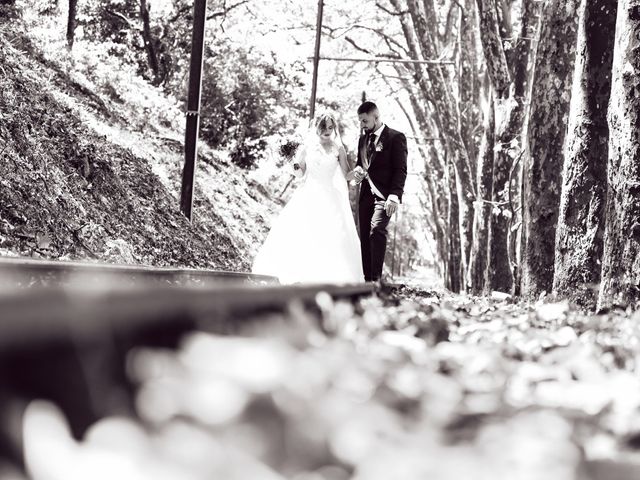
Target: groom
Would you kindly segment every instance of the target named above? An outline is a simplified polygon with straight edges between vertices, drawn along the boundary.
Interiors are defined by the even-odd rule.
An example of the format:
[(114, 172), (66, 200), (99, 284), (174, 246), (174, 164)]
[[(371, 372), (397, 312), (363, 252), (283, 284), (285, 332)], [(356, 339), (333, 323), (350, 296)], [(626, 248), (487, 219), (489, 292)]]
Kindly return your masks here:
[(391, 217), (396, 211), (401, 201), (407, 173), (407, 145), (405, 135), (388, 127), (381, 121), (379, 111), (375, 103), (367, 101), (360, 105), (357, 111), (363, 132), (359, 139), (358, 150), (358, 159), (353, 174), (355, 181), (361, 183), (359, 202), (359, 222), (361, 249), (365, 281), (377, 281), (381, 279), (387, 241), (387, 228)]

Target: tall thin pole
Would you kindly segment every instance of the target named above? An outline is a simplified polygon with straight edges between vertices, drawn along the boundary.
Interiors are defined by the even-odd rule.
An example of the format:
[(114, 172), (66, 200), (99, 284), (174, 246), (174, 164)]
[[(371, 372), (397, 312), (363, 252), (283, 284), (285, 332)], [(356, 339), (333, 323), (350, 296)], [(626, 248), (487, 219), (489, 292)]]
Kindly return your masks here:
[(323, 0), (319, 0), (318, 5), (317, 23), (316, 30), (315, 47), (313, 61), (313, 66), (312, 89), (310, 103), (310, 118), (313, 118), (315, 114), (315, 108), (317, 88), (318, 70), (320, 55), (321, 32), (323, 17)]
[(197, 147), (200, 113), (201, 82), (202, 74), (206, 16), (207, 0), (194, 0), (194, 16), (188, 94), (188, 102), (186, 116), (185, 149), (185, 160), (183, 172), (180, 209), (190, 222), (192, 218), (193, 188), (195, 177), (195, 167), (197, 155)]

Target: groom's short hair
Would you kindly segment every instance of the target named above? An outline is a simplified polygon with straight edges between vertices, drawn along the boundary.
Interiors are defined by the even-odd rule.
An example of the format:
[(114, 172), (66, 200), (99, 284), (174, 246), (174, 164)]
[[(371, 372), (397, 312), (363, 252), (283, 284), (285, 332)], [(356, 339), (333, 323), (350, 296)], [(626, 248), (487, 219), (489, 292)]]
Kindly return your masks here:
[(377, 105), (373, 102), (369, 101), (364, 101), (359, 107), (357, 111), (357, 115), (364, 114), (369, 114), (373, 112), (378, 110), (378, 109)]

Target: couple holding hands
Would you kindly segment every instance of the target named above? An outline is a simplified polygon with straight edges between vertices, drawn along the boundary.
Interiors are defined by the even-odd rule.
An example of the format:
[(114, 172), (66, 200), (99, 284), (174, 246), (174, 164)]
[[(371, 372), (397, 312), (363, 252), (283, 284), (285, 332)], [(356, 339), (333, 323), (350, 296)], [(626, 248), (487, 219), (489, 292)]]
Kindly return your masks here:
[[(279, 277), (280, 283), (352, 283), (366, 281), (377, 281), (381, 280), (387, 241), (387, 228), (390, 220), (401, 202), (407, 173), (407, 144), (405, 135), (388, 127), (382, 122), (378, 108), (373, 102), (364, 102), (357, 111), (362, 133), (359, 139), (356, 167), (351, 170), (338, 130), (336, 119), (329, 113), (316, 117), (314, 135), (298, 149), (293, 168), (304, 179), (273, 224), (254, 261), (252, 272)], [(360, 185), (358, 212), (359, 235), (352, 215), (347, 182)]]

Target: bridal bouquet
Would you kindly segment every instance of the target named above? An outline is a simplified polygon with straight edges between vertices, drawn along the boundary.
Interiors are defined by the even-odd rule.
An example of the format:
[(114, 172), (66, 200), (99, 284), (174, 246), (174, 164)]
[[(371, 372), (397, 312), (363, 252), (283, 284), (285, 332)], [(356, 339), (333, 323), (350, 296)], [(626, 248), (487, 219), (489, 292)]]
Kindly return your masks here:
[(296, 171), (300, 169), (299, 165), (295, 162), (296, 155), (299, 150), (302, 143), (302, 140), (296, 137), (286, 137), (283, 142), (279, 145), (278, 152), (282, 160), (278, 162), (279, 166), (283, 166), (285, 164), (289, 164), (293, 163), (293, 169)]
[(280, 144), (278, 151), (283, 158), (287, 160), (292, 160), (297, 152), (301, 144), (299, 140), (293, 138), (289, 138), (284, 141), (284, 143)]

